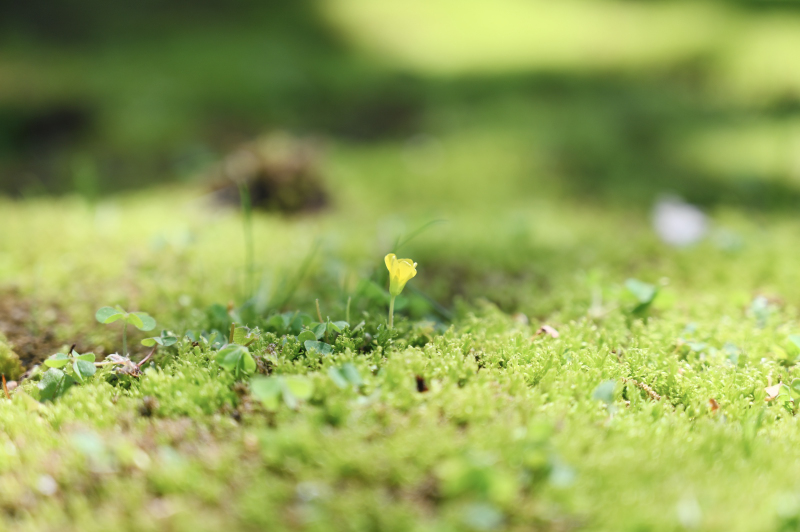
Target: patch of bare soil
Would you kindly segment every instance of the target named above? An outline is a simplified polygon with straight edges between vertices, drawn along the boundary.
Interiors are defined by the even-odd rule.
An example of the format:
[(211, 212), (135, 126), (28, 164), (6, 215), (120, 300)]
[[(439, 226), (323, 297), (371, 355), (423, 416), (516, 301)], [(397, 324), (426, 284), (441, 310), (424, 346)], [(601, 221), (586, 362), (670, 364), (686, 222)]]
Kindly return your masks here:
[(40, 362), (60, 349), (68, 341), (58, 338), (55, 332), (55, 326), (66, 321), (63, 313), (53, 305), (43, 304), (24, 297), (18, 291), (11, 289), (2, 289), (0, 293), (0, 330), (5, 336), (20, 359), (25, 369)]

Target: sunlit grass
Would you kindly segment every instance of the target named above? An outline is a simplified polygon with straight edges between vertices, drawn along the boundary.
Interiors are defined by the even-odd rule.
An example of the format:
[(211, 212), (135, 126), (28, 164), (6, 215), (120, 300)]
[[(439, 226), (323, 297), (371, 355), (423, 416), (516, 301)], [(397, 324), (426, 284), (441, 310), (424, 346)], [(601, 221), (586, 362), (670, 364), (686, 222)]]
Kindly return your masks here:
[(770, 15), (740, 10), (725, 3), (695, 2), (633, 3), (629, 2), (570, 0), (556, 2), (515, 0), (460, 2), (456, 0), (426, 1), (422, 0), (402, 1), (335, 0), (320, 3), (323, 12), (345, 37), (369, 54), (426, 75), (449, 76), (470, 74), (493, 75), (535, 71), (568, 72), (626, 72), (662, 69), (700, 58), (709, 69), (713, 90), (724, 97), (755, 102), (795, 94), (800, 90), (800, 66), (792, 59), (800, 53), (800, 18), (790, 13)]
[(585, 69), (592, 70), (664, 64), (696, 54), (712, 45), (727, 21), (719, 17), (719, 11), (702, 4), (641, 4), (571, 0), (557, 2), (512, 0), (485, 2), (459, 2), (454, 0), (373, 2), (357, 0), (336, 0), (321, 4), (332, 20), (344, 27), (354, 41), (376, 52), (386, 54), (408, 66), (431, 74), (498, 73), (531, 69)]
[(695, 132), (687, 134), (681, 142), (682, 146), (679, 150), (689, 165), (715, 176), (722, 180), (740, 178), (751, 178), (782, 181), (793, 187), (800, 187), (800, 122), (796, 119), (770, 120), (759, 119), (737, 121), (712, 127), (702, 128)]

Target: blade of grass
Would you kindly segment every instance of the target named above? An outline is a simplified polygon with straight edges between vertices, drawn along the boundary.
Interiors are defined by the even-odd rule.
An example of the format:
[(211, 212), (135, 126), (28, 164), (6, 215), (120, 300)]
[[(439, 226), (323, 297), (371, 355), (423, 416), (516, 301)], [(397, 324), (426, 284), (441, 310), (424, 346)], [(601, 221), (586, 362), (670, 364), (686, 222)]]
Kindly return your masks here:
[(306, 276), (320, 246), (320, 241), (316, 240), (309, 252), (306, 256), (298, 269), (296, 274), (287, 284), (282, 296), (280, 298), (276, 298), (275, 303), (269, 306), (279, 309), (282, 308), (291, 300), (305, 276)]
[(441, 223), (448, 222), (444, 219), (437, 219), (435, 220), (429, 221), (410, 233), (408, 236), (403, 239), (399, 236), (395, 242), (394, 251), (396, 254), (402, 247), (421, 234), (434, 225)]
[(248, 300), (253, 296), (254, 290), (254, 245), (252, 221), (252, 204), (249, 190), (245, 182), (239, 182), (238, 186), (243, 219), (243, 229), (245, 248), (245, 299)]

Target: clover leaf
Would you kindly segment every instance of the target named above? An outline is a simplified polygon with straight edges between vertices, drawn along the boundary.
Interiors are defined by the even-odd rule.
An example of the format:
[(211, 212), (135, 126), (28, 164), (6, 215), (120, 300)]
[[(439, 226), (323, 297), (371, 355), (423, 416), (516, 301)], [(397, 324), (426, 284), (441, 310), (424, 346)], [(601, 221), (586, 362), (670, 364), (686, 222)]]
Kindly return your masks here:
[(250, 375), (254, 373), (256, 369), (256, 364), (247, 347), (236, 344), (230, 344), (220, 350), (215, 357), (217, 364), (227, 371), (233, 373), (236, 378), (240, 378), (246, 375)]

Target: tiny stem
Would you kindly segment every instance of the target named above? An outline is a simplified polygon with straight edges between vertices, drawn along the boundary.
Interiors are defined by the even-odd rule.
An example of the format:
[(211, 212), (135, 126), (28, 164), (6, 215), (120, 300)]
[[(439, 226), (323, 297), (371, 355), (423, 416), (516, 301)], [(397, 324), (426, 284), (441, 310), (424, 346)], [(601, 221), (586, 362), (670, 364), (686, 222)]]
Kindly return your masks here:
[(346, 320), (345, 320), (349, 325), (350, 323), (350, 309), (352, 297), (348, 297), (346, 308)]
[(390, 301), (389, 311), (388, 324), (389, 329), (393, 329), (393, 317), (395, 300), (396, 296), (392, 295)]
[(235, 323), (231, 323), (231, 326), (229, 336), (229, 343), (234, 343), (235, 331)]
[(10, 394), (9, 394), (6, 381), (5, 374), (3, 374), (2, 377), (2, 385), (3, 391), (7, 399), (11, 400)]
[(254, 281), (255, 270), (254, 263), (254, 245), (253, 234), (252, 211), (252, 206), (250, 194), (247, 184), (241, 181), (238, 185), (240, 196), (240, 201), (243, 214), (243, 229), (245, 245), (245, 284), (246, 298), (249, 299), (253, 296), (255, 290)]
[(323, 323), (323, 318), (322, 320), (320, 308), (319, 299), (316, 299), (316, 308), (318, 319), (320, 323)]
[(137, 364), (137, 367), (141, 368), (141, 366), (145, 364), (154, 354), (158, 346), (154, 346), (150, 353), (142, 360)]
[(128, 324), (126, 320), (123, 323), (123, 356), (127, 356), (127, 328)]

